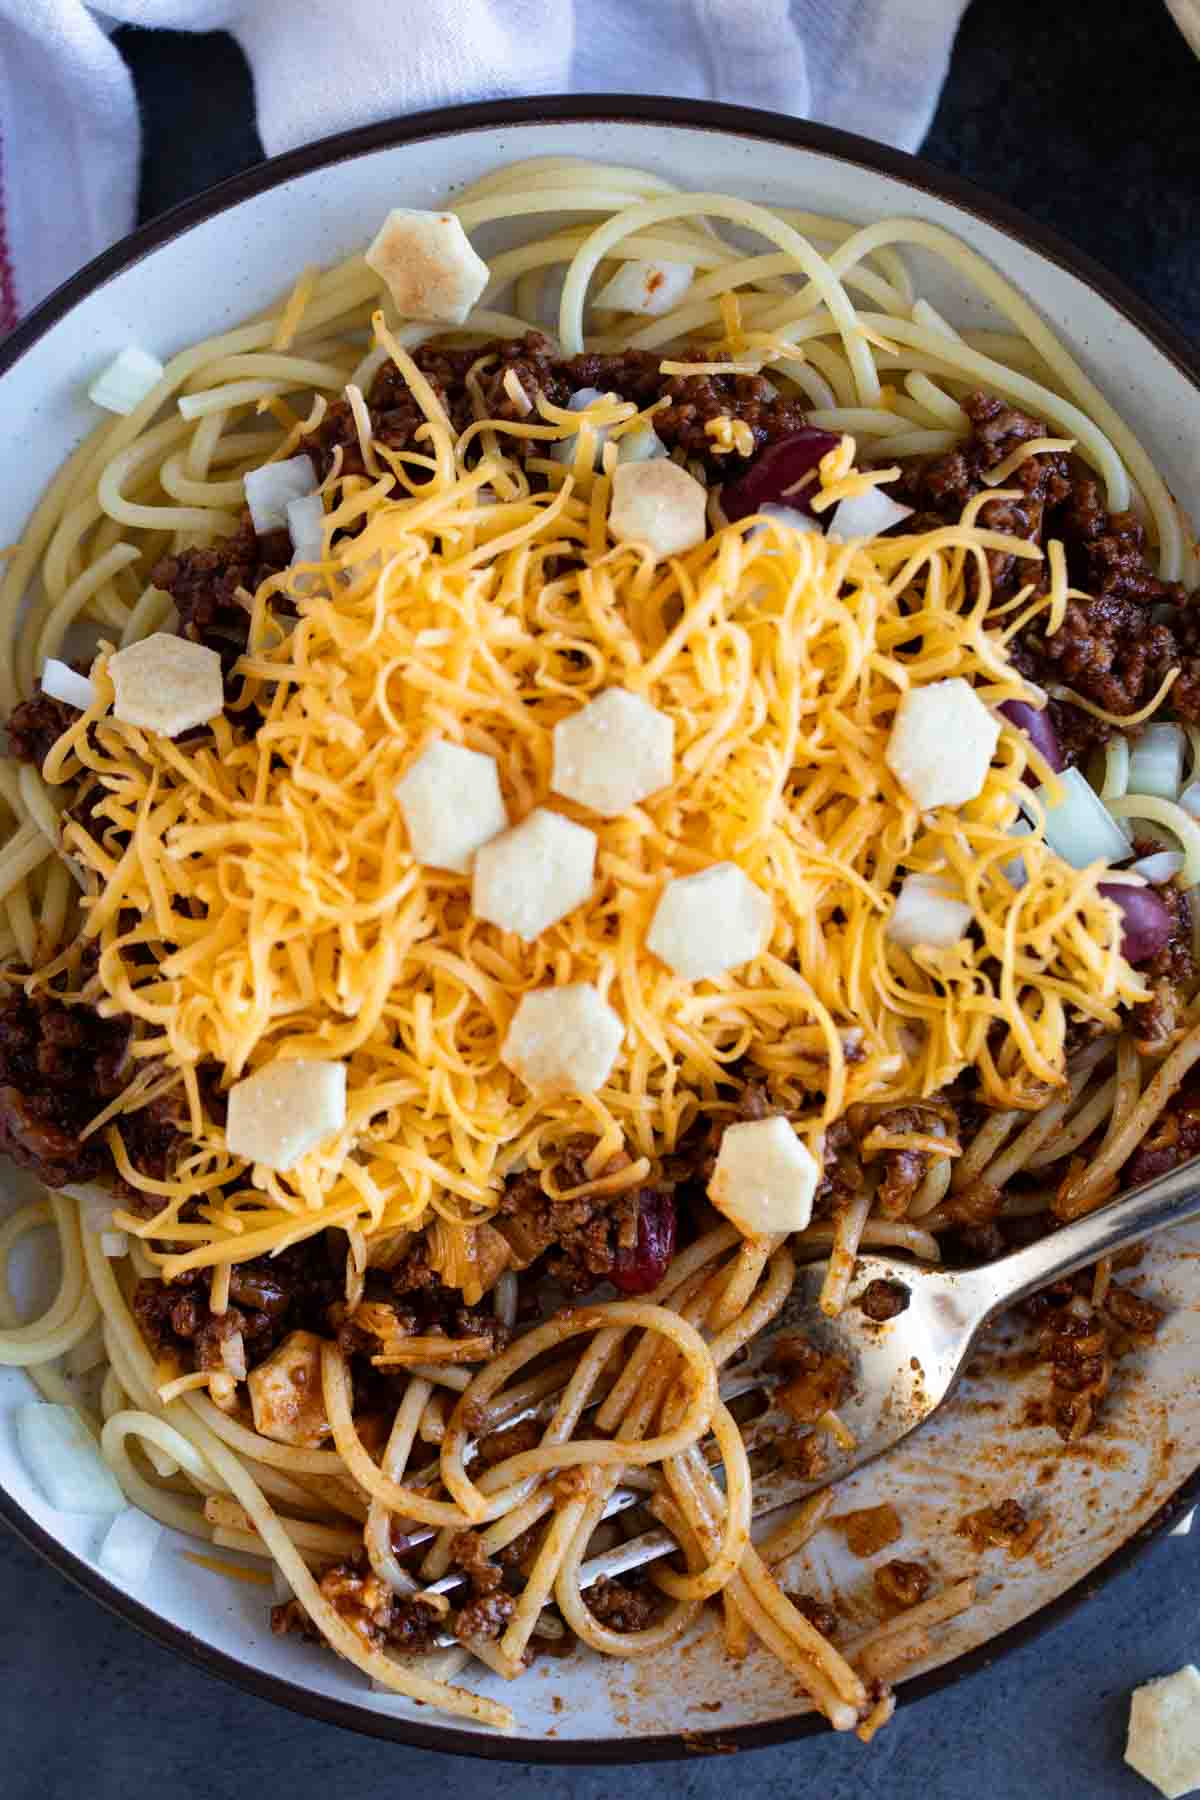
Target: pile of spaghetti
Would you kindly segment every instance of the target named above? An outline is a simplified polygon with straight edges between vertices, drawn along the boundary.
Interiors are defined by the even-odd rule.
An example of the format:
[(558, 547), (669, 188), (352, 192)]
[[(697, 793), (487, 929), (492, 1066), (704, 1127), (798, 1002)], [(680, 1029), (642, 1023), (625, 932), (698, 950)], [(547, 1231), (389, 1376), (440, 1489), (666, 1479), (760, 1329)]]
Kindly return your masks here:
[[(719, 1595), (731, 1652), (761, 1639), (836, 1726), (869, 1736), (889, 1714), (886, 1644), (853, 1667), (789, 1600), (771, 1570), (821, 1524), (826, 1494), (756, 1551), (747, 1442), (721, 1397), (722, 1372), (785, 1305), (798, 1255), (834, 1249), (823, 1305), (838, 1310), (859, 1244), (891, 1240), (932, 1257), (950, 1189), (1005, 1181), (1103, 1128), (1126, 1156), (1200, 1050), (1179, 1030), (1141, 1108), (1142, 1064), (1121, 1031), (1151, 986), (1122, 954), (1122, 916), (1101, 861), (1076, 869), (1049, 849), (1032, 783), (1055, 795), (1055, 769), (1007, 719), (980, 793), (960, 807), (919, 811), (885, 756), (900, 699), (953, 676), (990, 708), (1046, 703), (1009, 659), (1009, 641), (1037, 615), (1059, 622), (1070, 597), (1064, 560), (980, 520), (1025, 459), (1059, 440), (1033, 440), (954, 521), (848, 542), (756, 513), (729, 523), (714, 484), (705, 541), (665, 561), (607, 534), (612, 481), (622, 435), (652, 426), (656, 408), (611, 398), (592, 412), (603, 454), (553, 455), (580, 419), (539, 392), (522, 418), (479, 415), (459, 430), (411, 352), (428, 331), (387, 321), (373, 276), (358, 262), (301, 282), (282, 313), (177, 358), (144, 404), (77, 453), (17, 554), (13, 583), (43, 569), (31, 621), (3, 645), (13, 699), (73, 622), (93, 620), (92, 697), (36, 769), (6, 764), (9, 959), (23, 993), (129, 1023), (128, 1081), (87, 1129), (110, 1153), (119, 1193), (39, 1199), (0, 1230), (0, 1249), (53, 1220), (64, 1251), (59, 1299), (35, 1325), (5, 1320), (0, 1359), (27, 1362), (49, 1398), (77, 1403), (55, 1361), (101, 1327), (103, 1450), (129, 1499), (162, 1523), (272, 1558), (299, 1604), (334, 1648), (395, 1692), (501, 1727), (509, 1709), (446, 1680), (470, 1653), (507, 1679), (521, 1673), (533, 1632), (565, 1626), (602, 1653), (647, 1656), (676, 1640)], [(1127, 499), (1132, 467), (1169, 559), (1179, 527), (1145, 458), (1061, 351), (996, 276), (1029, 374), (983, 354), (902, 291), (901, 228), (800, 221), (712, 196), (655, 195), (625, 170), (559, 175), (552, 165), (485, 182), (458, 207), (469, 227), (562, 193), (612, 217), (494, 258), (493, 279), (532, 306), (543, 269), (566, 266), (559, 322), (565, 346), (582, 349), (585, 288), (605, 258), (673, 251), (702, 271), (679, 313), (625, 333), (639, 348), (706, 343), (717, 372), (773, 367), (840, 437), (807, 495), (815, 517), (900, 475), (890, 458), (954, 444), (962, 392), (980, 376), (1040, 409)], [(536, 1180), (554, 1202), (654, 1191), (706, 1132), (717, 1142), (750, 1075), (828, 1173), (844, 1120), (928, 1102), (873, 1146), (925, 1159), (912, 1205), (877, 1208), (874, 1176), (794, 1239), (743, 1238), (696, 1199), (688, 1240), (648, 1294), (555, 1311), (483, 1361), (477, 1338), (383, 1335), (392, 1412), (381, 1442), (363, 1436), (348, 1337), (336, 1329), (314, 1350), (325, 1448), (260, 1434), (242, 1401), (244, 1344), (220, 1366), (187, 1371), (159, 1362), (134, 1322), (134, 1284), (206, 1277), (212, 1315), (225, 1313), (238, 1267), (325, 1238), (344, 1247), (344, 1326), (370, 1312), (370, 1276), (418, 1247), (441, 1282), (515, 1322), (522, 1261), (484, 1271), (480, 1245), (514, 1179)], [(115, 718), (112, 654), (169, 620), (167, 596), (141, 579), (161, 552), (195, 550), (232, 529), (244, 472), (296, 454), (342, 388), (353, 396), (361, 473), (325, 473), (321, 548), (239, 594), (246, 630), (218, 718), (177, 740)], [(586, 900), (530, 941), (476, 916), (469, 877), (421, 864), (407, 841), (396, 783), (436, 738), (491, 756), (512, 822), (547, 804), (597, 835), (595, 882)], [(551, 791), (554, 726), (613, 687), (642, 698), (673, 723), (674, 780), (617, 817), (600, 818)], [(733, 863), (772, 902), (774, 926), (762, 954), (712, 980), (688, 982), (650, 952), (646, 935), (665, 884), (716, 863)], [(285, 1173), (247, 1164), (226, 1143), (223, 1091), (281, 1056), (345, 1064), (346, 1122)], [(444, 1616), (438, 1581), (465, 1531), (488, 1559), (534, 1530), (522, 1585), (499, 1630), (417, 1659), (386, 1655), (362, 1582)], [(531, 1090), (500, 1054), (523, 994), (585, 981), (618, 1015), (625, 1035), (604, 1083), (586, 1095)], [(614, 1630), (587, 1607), (580, 1573), (612, 1495), (624, 1483), (675, 1536), (680, 1558), (653, 1567), (667, 1609), (647, 1630)], [(970, 907), (970, 927), (949, 948), (904, 947), (888, 929), (899, 886), (937, 876)], [(360, 389), (389, 366), (423, 416), (414, 450), (376, 440)], [(166, 1103), (188, 1141), (164, 1171), (141, 1167), (125, 1141), (132, 1119)], [(477, 1472), (470, 1446), (530, 1415), (539, 1438)], [(982, 1125), (971, 1142), (937, 1122), (937, 1097), (965, 1081)], [(695, 223), (701, 216), (752, 225), (775, 244), (749, 258)], [(527, 324), (487, 306), (447, 342), (476, 343)], [(366, 1550), (353, 1607), (313, 1572)], [(877, 363), (908, 366), (925, 418), (906, 416)], [(393, 1532), (433, 1536), (419, 1569), (398, 1557)], [(914, 224), (909, 235), (979, 273), (968, 253)], [(1018, 559), (1017, 592), (993, 593), (995, 558)], [(1115, 1149), (1077, 1204), (1095, 1204), (1121, 1161)], [(417, 1437), (440, 1445), (429, 1472), (408, 1471)], [(846, 293), (855, 286), (884, 310), (860, 317)]]

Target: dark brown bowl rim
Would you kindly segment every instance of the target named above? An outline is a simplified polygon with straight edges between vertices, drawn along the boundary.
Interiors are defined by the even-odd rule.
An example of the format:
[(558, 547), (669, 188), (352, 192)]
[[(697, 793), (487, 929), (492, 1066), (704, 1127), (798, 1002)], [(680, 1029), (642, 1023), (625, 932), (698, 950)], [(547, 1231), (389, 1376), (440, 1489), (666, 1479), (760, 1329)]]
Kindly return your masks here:
[[(483, 102), (429, 111), (340, 133), (264, 162), (178, 205), (108, 249), (55, 290), (0, 343), (0, 377), (84, 298), (161, 246), (224, 210), (299, 175), (379, 150), (480, 130), (543, 123), (629, 122), (699, 129), (812, 151), (898, 180), (974, 215), (1084, 282), (1136, 327), (1200, 393), (1200, 356), (1187, 340), (1122, 282), (1054, 232), (998, 199), (910, 154), (843, 131), (769, 112), (712, 102), (620, 95), (565, 96)], [(720, 1750), (747, 1749), (781, 1743), (828, 1729), (813, 1713), (694, 1732), (578, 1740), (490, 1736), (443, 1724), (396, 1718), (309, 1691), (214, 1649), (125, 1594), (43, 1529), (8, 1492), (0, 1489), (0, 1516), (33, 1550), (111, 1612), (207, 1672), (298, 1713), (383, 1739), (423, 1748), (507, 1762), (576, 1765), (668, 1760)], [(908, 1705), (983, 1669), (1057, 1624), (1120, 1572), (1200, 1499), (1199, 1467), (1155, 1514), (1091, 1572), (1025, 1619), (947, 1665), (904, 1684), (901, 1696)]]

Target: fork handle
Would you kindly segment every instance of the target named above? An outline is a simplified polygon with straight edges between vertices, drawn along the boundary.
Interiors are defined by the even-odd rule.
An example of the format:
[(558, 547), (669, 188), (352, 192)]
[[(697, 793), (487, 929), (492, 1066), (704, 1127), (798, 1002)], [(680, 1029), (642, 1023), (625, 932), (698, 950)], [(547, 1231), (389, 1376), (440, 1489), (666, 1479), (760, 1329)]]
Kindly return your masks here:
[(968, 1281), (982, 1290), (978, 1298), (989, 1314), (1018, 1301), (1054, 1280), (1064, 1278), (1104, 1256), (1111, 1255), (1167, 1227), (1180, 1224), (1200, 1214), (1200, 1166), (1193, 1162), (1148, 1181), (1132, 1192), (1057, 1229), (1040, 1241), (969, 1273)]

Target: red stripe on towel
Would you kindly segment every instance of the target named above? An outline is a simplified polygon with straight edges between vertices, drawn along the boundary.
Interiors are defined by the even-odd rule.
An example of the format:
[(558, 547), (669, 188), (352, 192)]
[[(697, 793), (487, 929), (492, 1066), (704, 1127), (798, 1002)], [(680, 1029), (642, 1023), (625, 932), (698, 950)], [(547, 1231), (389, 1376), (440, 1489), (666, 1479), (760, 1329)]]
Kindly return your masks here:
[(0, 335), (9, 332), (17, 323), (18, 315), (15, 278), (9, 248), (6, 210), (4, 196), (4, 171), (5, 161), (3, 141), (0, 137)]

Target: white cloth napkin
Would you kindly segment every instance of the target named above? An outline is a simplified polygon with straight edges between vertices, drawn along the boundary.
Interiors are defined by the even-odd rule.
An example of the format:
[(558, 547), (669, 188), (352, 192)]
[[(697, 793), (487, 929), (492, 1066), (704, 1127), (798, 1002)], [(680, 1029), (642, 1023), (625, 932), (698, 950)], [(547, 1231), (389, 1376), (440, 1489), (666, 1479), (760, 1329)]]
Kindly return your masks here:
[(638, 92), (726, 100), (812, 118), (912, 149), (928, 128), (965, 0), (111, 0), (107, 16), (77, 0), (0, 0), (0, 331), (134, 223), (139, 145), (137, 108), (130, 75), (108, 34), (116, 23), (198, 30), (229, 29), (241, 44), (252, 67), (260, 133), (269, 155), (353, 125), (469, 99), (555, 92)]

